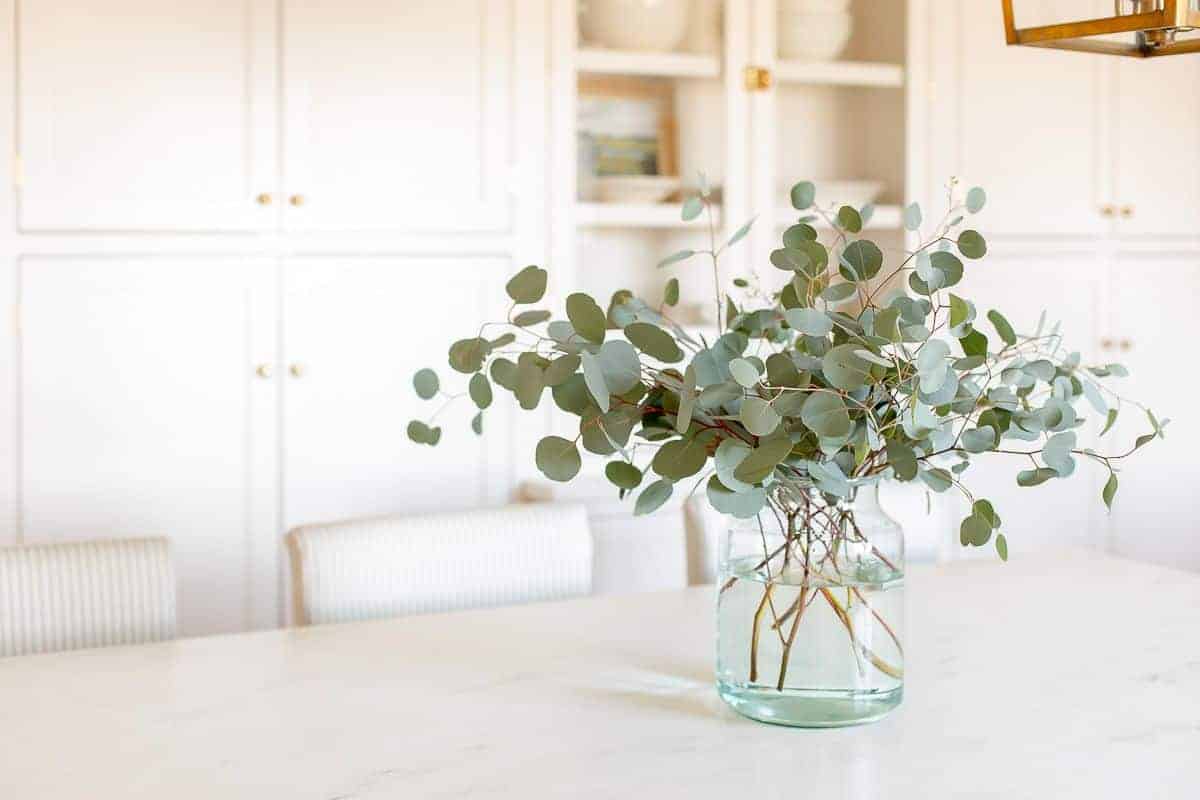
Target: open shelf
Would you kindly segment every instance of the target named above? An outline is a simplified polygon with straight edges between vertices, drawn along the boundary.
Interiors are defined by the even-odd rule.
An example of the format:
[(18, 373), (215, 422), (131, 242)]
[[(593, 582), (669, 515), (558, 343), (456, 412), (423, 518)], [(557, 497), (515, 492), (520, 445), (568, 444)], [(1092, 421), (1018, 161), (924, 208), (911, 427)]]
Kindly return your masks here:
[[(703, 228), (708, 224), (707, 215), (703, 214), (695, 220), (686, 223), (680, 219), (680, 203), (642, 204), (604, 203), (577, 203), (575, 207), (576, 222), (581, 227), (589, 228), (664, 229)], [(714, 208), (714, 222), (718, 227), (721, 223), (720, 208)]]
[(899, 88), (904, 86), (905, 79), (904, 68), (897, 64), (857, 61), (808, 62), (779, 60), (775, 68), (776, 81), (785, 84), (801, 84), (835, 86), (850, 86), (884, 88)]
[[(899, 230), (903, 227), (902, 210), (899, 205), (877, 205), (871, 218), (864, 227), (865, 230)], [(789, 226), (795, 223), (802, 213), (788, 207), (781, 207), (776, 210), (776, 225), (781, 228)], [(829, 227), (820, 219), (809, 224), (818, 229), (824, 229)]]
[(575, 65), (579, 73), (637, 76), (704, 78), (718, 78), (721, 74), (720, 59), (715, 55), (674, 52), (646, 52), (622, 51), (597, 48), (585, 48), (576, 52)]

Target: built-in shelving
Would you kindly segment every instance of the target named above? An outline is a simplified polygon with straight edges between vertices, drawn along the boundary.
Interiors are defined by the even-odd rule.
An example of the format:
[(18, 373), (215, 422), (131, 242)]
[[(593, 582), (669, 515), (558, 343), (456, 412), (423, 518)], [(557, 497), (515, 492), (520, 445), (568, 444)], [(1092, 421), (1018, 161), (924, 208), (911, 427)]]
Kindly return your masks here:
[(575, 52), (575, 69), (582, 74), (598, 74), (677, 78), (718, 78), (721, 74), (720, 59), (715, 55), (674, 52), (661, 53), (651, 52), (632, 52), (595, 48), (582, 48)]
[[(709, 224), (706, 214), (687, 223), (681, 220), (679, 203), (644, 204), (604, 203), (577, 203), (575, 209), (575, 217), (577, 225), (586, 228), (663, 229), (704, 228)], [(718, 227), (722, 224), (719, 209), (714, 209), (714, 222)]]
[(800, 84), (834, 86), (886, 88), (902, 88), (905, 82), (904, 68), (897, 64), (859, 61), (806, 62), (781, 60), (776, 64), (774, 72), (776, 81), (782, 84)]

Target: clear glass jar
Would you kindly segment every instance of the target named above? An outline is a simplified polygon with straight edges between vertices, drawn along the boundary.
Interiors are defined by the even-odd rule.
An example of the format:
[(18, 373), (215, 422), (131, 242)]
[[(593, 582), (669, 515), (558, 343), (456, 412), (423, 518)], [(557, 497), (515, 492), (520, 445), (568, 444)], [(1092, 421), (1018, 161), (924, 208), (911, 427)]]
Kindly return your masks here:
[(804, 727), (834, 727), (875, 721), (900, 704), (903, 695), (904, 577), (904, 544), (901, 526), (878, 505), (878, 478), (852, 482), (850, 496), (842, 500), (810, 488), (798, 494), (779, 516), (767, 511), (750, 520), (735, 520), (723, 538), (719, 561), (717, 609), (717, 682), (720, 696), (739, 713), (763, 722)]

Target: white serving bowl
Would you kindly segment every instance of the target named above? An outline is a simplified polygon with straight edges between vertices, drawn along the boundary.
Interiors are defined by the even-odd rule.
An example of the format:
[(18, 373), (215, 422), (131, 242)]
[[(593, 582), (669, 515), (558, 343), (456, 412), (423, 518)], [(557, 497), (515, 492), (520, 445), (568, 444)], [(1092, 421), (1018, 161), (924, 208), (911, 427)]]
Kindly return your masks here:
[(642, 204), (662, 203), (681, 188), (682, 182), (678, 176), (602, 176), (594, 179), (597, 198), (604, 203)]
[(780, 58), (806, 61), (823, 61), (835, 59), (842, 53), (849, 41), (853, 26), (853, 17), (847, 12), (791, 15), (785, 19), (782, 15), (779, 21), (778, 45)]
[(580, 30), (586, 42), (608, 48), (638, 51), (672, 51), (679, 47), (687, 30), (691, 0), (580, 0)]

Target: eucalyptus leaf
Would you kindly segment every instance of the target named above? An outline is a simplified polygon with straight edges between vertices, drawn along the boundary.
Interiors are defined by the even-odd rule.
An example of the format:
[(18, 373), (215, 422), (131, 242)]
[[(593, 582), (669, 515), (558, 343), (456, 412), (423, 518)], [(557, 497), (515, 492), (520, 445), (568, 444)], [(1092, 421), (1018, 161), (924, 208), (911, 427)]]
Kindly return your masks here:
[(757, 367), (747, 359), (739, 358), (730, 362), (729, 367), (730, 372), (735, 381), (742, 386), (747, 388), (751, 388), (757, 385), (760, 379), (760, 373)]
[(851, 281), (865, 281), (874, 278), (881, 270), (883, 263), (883, 253), (875, 243), (868, 240), (857, 240), (847, 245), (842, 254), (840, 272), (845, 279)]
[(647, 515), (657, 510), (669, 500), (673, 491), (673, 485), (671, 481), (665, 479), (661, 479), (647, 486), (638, 497), (635, 503), (635, 516)]
[(789, 325), (807, 336), (822, 337), (828, 336), (832, 332), (834, 324), (831, 318), (823, 312), (814, 308), (798, 308), (789, 310), (784, 314)]
[(863, 225), (862, 217), (858, 211), (849, 206), (841, 206), (837, 213), (837, 222), (840, 227), (851, 233), (857, 233), (861, 232)]
[(793, 186), (790, 193), (790, 198), (792, 206), (797, 210), (803, 211), (811, 207), (815, 201), (815, 195), (816, 189), (814, 184), (809, 181), (802, 181)]
[(472, 400), (481, 411), (489, 407), (493, 401), (493, 394), (490, 383), (487, 378), (483, 373), (476, 373), (471, 378), (468, 386), (469, 394)]
[(566, 310), (568, 319), (576, 332), (581, 336), (591, 342), (598, 344), (604, 342), (607, 323), (607, 318), (604, 312), (589, 295), (582, 293), (573, 293), (566, 298)]
[(413, 384), (416, 394), (422, 399), (427, 400), (432, 398), (438, 393), (440, 386), (439, 380), (437, 374), (432, 370), (427, 368), (420, 370), (414, 374), (413, 380)]
[(653, 470), (662, 477), (675, 481), (689, 477), (700, 472), (706, 462), (707, 452), (705, 445), (694, 438), (673, 440), (661, 445), (652, 462)]
[(972, 214), (976, 214), (983, 210), (985, 206), (987, 198), (985, 190), (980, 187), (973, 187), (968, 192), (966, 196), (966, 206), (968, 211)]
[(851, 424), (847, 407), (839, 395), (828, 392), (820, 392), (809, 395), (800, 411), (803, 424), (820, 436), (829, 437), (838, 437), (849, 433)]
[(684, 249), (677, 251), (658, 262), (657, 267), (662, 268), (684, 261), (696, 255), (696, 251), (691, 249)]
[(590, 353), (584, 352), (581, 357), (584, 381), (589, 392), (602, 413), (608, 411), (610, 404), (610, 391), (604, 377), (604, 372), (598, 359)]
[(686, 433), (690, 426), (697, 400), (696, 385), (696, 373), (693, 366), (688, 366), (684, 374), (684, 385), (679, 397), (679, 407), (676, 420), (676, 430), (681, 434)]
[(574, 442), (557, 436), (549, 436), (540, 440), (536, 448), (535, 459), (538, 468), (550, 480), (561, 482), (568, 482), (577, 475), (582, 465), (581, 457)]
[(682, 360), (684, 356), (674, 337), (659, 327), (646, 323), (637, 322), (627, 325), (624, 329), (624, 333), (627, 339), (640, 351), (664, 363), (676, 363)]
[(743, 400), (739, 417), (742, 423), (751, 434), (761, 437), (769, 435), (777, 429), (781, 421), (781, 417), (768, 402), (758, 397), (750, 397)]
[(680, 295), (680, 285), (677, 278), (671, 278), (667, 283), (664, 292), (664, 305), (673, 307), (678, 303)]
[(485, 340), (478, 337), (456, 341), (449, 350), (449, 365), (458, 372), (470, 374), (479, 371), (482, 367), (485, 359), (490, 350), (490, 344)]
[(605, 473), (608, 480), (621, 489), (628, 491), (637, 488), (643, 480), (643, 472), (635, 466), (623, 461), (614, 461), (606, 464)]
[(549, 311), (541, 310), (533, 310), (519, 313), (513, 319), (513, 323), (520, 327), (528, 327), (548, 321), (552, 316)]
[(545, 295), (548, 279), (548, 273), (543, 269), (532, 265), (524, 268), (509, 280), (505, 288), (508, 295), (514, 303), (526, 305), (539, 302)]
[(905, 207), (903, 214), (903, 222), (905, 229), (911, 232), (917, 231), (920, 227), (923, 220), (922, 211), (920, 205), (914, 202)]
[(957, 241), (958, 249), (963, 256), (970, 259), (979, 259), (985, 256), (987, 251), (987, 247), (986, 242), (980, 233), (974, 230), (967, 230), (960, 233)]
[(686, 222), (694, 220), (702, 213), (704, 206), (702, 199), (699, 197), (689, 197), (683, 204), (681, 210), (681, 219)]

